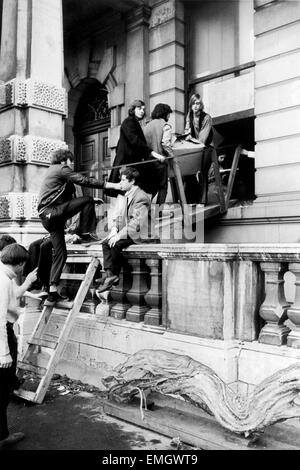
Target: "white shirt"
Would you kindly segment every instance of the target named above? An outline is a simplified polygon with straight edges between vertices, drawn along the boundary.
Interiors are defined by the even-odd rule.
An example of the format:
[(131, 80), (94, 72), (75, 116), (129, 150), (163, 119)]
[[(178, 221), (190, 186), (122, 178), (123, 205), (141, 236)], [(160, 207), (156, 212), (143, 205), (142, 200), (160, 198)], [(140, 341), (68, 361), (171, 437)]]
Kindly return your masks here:
[(17, 320), (19, 315), (21, 311), (18, 306), (17, 299), (17, 286), (15, 282), (16, 275), (12, 269), (8, 266), (0, 262), (0, 283), (1, 287), (0, 304), (0, 358), (1, 358), (10, 354), (7, 337), (6, 323), (9, 322), (13, 323)]

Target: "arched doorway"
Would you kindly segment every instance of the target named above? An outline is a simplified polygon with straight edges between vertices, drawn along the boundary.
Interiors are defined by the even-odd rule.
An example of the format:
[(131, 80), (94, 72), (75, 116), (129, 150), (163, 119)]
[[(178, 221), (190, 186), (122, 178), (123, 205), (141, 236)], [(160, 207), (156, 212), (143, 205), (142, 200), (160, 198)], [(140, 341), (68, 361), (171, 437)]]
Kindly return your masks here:
[[(110, 125), (110, 111), (108, 107), (107, 89), (98, 82), (89, 86), (85, 91), (81, 97), (76, 111), (74, 121), (75, 153), (76, 157), (75, 166), (75, 170), (87, 176), (92, 176), (99, 180), (102, 175), (101, 167), (110, 165), (110, 154), (108, 144), (108, 129)], [(89, 188), (83, 188), (83, 194), (103, 198), (103, 191)]]

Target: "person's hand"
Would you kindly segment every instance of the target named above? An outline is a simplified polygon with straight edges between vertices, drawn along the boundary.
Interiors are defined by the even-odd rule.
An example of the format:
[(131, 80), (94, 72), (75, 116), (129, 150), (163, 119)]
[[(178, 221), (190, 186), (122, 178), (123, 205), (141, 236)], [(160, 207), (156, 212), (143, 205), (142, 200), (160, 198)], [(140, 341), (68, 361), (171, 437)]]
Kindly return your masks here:
[(10, 354), (9, 354), (1, 358), (0, 359), (0, 368), (8, 368), (12, 366), (12, 358)]
[(111, 248), (115, 246), (115, 245), (119, 240), (120, 239), (118, 234), (113, 235), (109, 240), (108, 243)]
[(163, 162), (165, 161), (165, 157), (162, 155), (154, 151), (152, 151), (152, 156), (158, 160), (158, 161)]
[(27, 275), (26, 280), (26, 284), (27, 282), (29, 286), (30, 285), (37, 280), (37, 274), (38, 268), (35, 268), (34, 270)]

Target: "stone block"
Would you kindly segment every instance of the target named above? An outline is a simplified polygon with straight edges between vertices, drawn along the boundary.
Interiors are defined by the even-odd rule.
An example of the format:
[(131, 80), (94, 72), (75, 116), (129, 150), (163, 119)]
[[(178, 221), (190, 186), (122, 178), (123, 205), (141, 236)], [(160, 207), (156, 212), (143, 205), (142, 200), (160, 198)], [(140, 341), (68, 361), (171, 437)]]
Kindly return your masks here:
[(149, 50), (150, 52), (164, 45), (175, 41), (183, 45), (185, 44), (184, 29), (184, 24), (175, 19), (173, 19), (165, 23), (160, 25), (159, 27), (151, 29), (149, 32)]
[(30, 58), (31, 76), (38, 80), (48, 82), (58, 86), (62, 86), (63, 67), (63, 59), (62, 55), (63, 47), (62, 21), (61, 14), (61, 6), (59, 0), (54, 0), (50, 2), (46, 0), (42, 0), (33, 2), (31, 41), (31, 54)]
[(205, 110), (213, 117), (229, 114), (253, 108), (254, 106), (254, 71), (252, 70), (247, 73), (243, 74), (239, 77), (229, 78), (220, 82), (209, 82), (203, 85), (199, 91), (203, 98), (205, 105)]
[(274, 2), (269, 8), (265, 8), (261, 10), (254, 15), (254, 34), (258, 35), (270, 30), (274, 30), (278, 28), (286, 25), (300, 19), (300, 1), (286, 1), (284, 2)]
[(257, 143), (255, 149), (255, 167), (260, 168), (279, 165), (289, 163), (298, 163), (299, 161), (300, 135), (294, 135), (279, 139), (262, 141)]
[(183, 333), (191, 334), (206, 338), (223, 339), (224, 311), (224, 279), (223, 264), (216, 261), (211, 261), (169, 260), (166, 274), (167, 284), (164, 288), (166, 292), (166, 309), (167, 325), (168, 329), (174, 330)]
[(116, 60), (115, 59), (115, 49), (113, 46), (106, 49), (102, 60), (100, 64), (98, 72), (96, 78), (101, 82), (99, 83), (104, 83), (110, 72), (111, 73), (114, 69)]
[(63, 130), (62, 119), (61, 115), (49, 111), (33, 108), (29, 108), (27, 111), (28, 126), (27, 133), (33, 136), (42, 137), (46, 138), (51, 139), (63, 140)]
[(178, 44), (174, 42), (173, 44), (169, 44), (165, 46), (150, 53), (149, 58), (149, 69), (150, 73), (160, 70), (166, 67), (172, 66), (175, 64), (179, 65), (183, 67), (184, 65), (184, 50), (183, 46)]
[(285, 54), (277, 56), (267, 60), (260, 61), (256, 64), (255, 69), (255, 87), (257, 88), (274, 83), (276, 83), (298, 77), (300, 76), (300, 52), (295, 51)]
[(256, 90), (255, 97), (255, 114), (257, 115), (273, 111), (281, 110), (287, 108), (300, 105), (300, 77), (288, 81), (270, 85)]
[(116, 126), (108, 129), (108, 144), (110, 148), (115, 148), (117, 145), (120, 135), (120, 126)]
[(274, 138), (289, 136), (300, 133), (300, 108), (290, 108), (292, 109), (287, 109), (258, 116), (255, 121), (255, 134), (257, 142)]
[(298, 175), (300, 170), (300, 163), (296, 164), (291, 164), (275, 166), (263, 168), (258, 169), (256, 173), (255, 184), (256, 192), (257, 196), (269, 195), (273, 195), (283, 193), (298, 191), (299, 189), (299, 179)]
[(125, 99), (125, 85), (123, 84), (121, 84), (117, 86), (109, 93), (108, 98), (108, 104), (110, 108), (118, 106), (124, 105)]
[(150, 110), (153, 110), (154, 106), (159, 103), (166, 103), (174, 110), (176, 109), (177, 112), (182, 112), (183, 114), (185, 107), (185, 99), (184, 92), (180, 90), (173, 88), (174, 89), (164, 91), (164, 92), (157, 94), (159, 95), (150, 96)]
[(260, 36), (256, 37), (254, 45), (254, 56), (256, 61), (258, 61), (277, 55), (285, 53), (290, 51), (295, 50), (300, 47), (300, 22), (287, 25), (286, 27), (275, 30), (270, 31)]
[(150, 95), (164, 91), (167, 91), (173, 88), (179, 88), (180, 90), (184, 90), (184, 70), (175, 66), (173, 66), (150, 75), (149, 79), (150, 89)]
[(291, 351), (291, 349), (286, 346), (277, 347), (275, 346), (260, 345), (256, 343), (245, 343), (245, 349), (242, 350), (239, 362), (239, 375), (238, 380), (247, 384), (256, 385), (258, 384), (276, 372), (298, 362), (300, 358), (300, 351), (296, 350)]

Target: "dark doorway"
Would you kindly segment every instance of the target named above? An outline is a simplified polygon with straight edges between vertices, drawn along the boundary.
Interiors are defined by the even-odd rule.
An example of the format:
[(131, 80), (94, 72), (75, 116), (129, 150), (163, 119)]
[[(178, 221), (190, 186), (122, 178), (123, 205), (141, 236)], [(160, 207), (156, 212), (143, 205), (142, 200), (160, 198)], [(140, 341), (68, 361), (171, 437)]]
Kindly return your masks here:
[[(97, 179), (102, 179), (102, 167), (110, 164), (110, 154), (108, 144), (108, 129), (110, 125), (110, 112), (108, 106), (107, 91), (104, 86), (97, 82), (89, 87), (83, 94), (79, 102), (75, 117), (74, 129), (75, 141), (75, 151), (76, 157), (75, 166), (75, 170), (87, 176), (94, 177)], [(103, 198), (103, 191), (89, 188), (83, 188), (83, 194)]]

